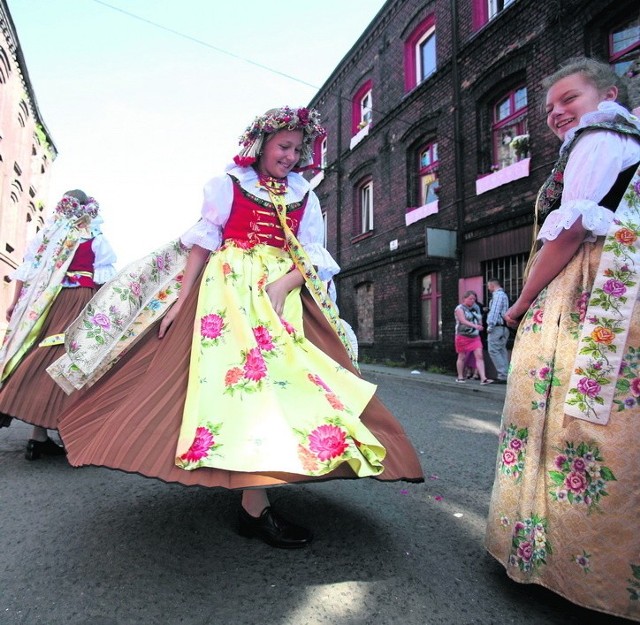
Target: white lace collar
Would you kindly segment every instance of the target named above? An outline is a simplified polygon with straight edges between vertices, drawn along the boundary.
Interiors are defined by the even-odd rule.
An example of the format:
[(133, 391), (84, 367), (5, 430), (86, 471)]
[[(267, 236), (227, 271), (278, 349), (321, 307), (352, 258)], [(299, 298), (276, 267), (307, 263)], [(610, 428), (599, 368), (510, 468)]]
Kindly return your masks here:
[(580, 129), (595, 123), (614, 121), (616, 117), (622, 117), (628, 122), (640, 130), (640, 121), (638, 117), (629, 112), (626, 108), (615, 102), (611, 101), (603, 101), (598, 105), (598, 109), (584, 114), (576, 127), (570, 129), (567, 133), (560, 149), (561, 153), (573, 138), (576, 132)]

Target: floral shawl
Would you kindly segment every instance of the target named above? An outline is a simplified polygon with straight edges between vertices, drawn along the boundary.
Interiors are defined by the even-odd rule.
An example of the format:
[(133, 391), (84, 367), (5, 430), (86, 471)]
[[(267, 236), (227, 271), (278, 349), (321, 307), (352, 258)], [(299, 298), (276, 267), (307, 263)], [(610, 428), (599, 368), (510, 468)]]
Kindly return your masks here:
[(99, 290), (78, 317), (65, 331), (65, 344), (66, 354), (50, 365), (46, 371), (67, 394), (95, 383), (133, 346), (160, 317), (164, 315), (177, 298), (181, 287), (182, 275), (189, 251), (179, 240), (175, 240), (127, 266), (116, 276)]
[[(630, 182), (617, 208), (605, 239), (598, 269), (588, 304), (578, 345), (578, 350), (565, 401), (565, 413), (573, 417), (604, 425), (608, 422), (613, 402), (618, 373), (622, 364), (624, 348), (629, 330), (629, 322), (633, 308), (640, 293), (640, 168), (638, 168)], [(551, 184), (546, 186), (546, 199), (562, 193), (562, 175), (570, 151), (579, 135), (578, 132), (564, 151), (550, 178)], [(620, 132), (640, 138), (640, 128), (621, 120), (612, 122), (602, 122), (587, 126), (583, 129), (601, 128)]]
[(80, 219), (55, 219), (44, 233), (42, 242), (33, 259), (29, 278), (25, 280), (17, 302), (12, 314), (0, 351), (0, 384), (7, 378), (34, 343), (52, 305), (61, 288), (62, 282), (68, 267), (82, 238), (90, 238), (90, 224), (85, 216)]

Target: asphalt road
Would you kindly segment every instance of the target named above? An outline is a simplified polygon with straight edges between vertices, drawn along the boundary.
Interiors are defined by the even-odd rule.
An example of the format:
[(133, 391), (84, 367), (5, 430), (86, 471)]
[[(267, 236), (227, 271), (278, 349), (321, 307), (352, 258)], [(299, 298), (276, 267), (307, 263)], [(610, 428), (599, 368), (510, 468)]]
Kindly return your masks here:
[(382, 483), (369, 479), (277, 488), (271, 491), (272, 502), (292, 518), (315, 529), (316, 539), (309, 548), (299, 551), (275, 550), (260, 542), (239, 537), (234, 529), (239, 493), (183, 487), (100, 468), (72, 469), (62, 457), (28, 462), (22, 455), (31, 428), (19, 422), (0, 432), (0, 619), (2, 625), (449, 625), (479, 624), (558, 625), (623, 625), (626, 621), (579, 608), (539, 587), (518, 585), (507, 578), (501, 566), (483, 551), (482, 542), (492, 478), (504, 388), (454, 384), (451, 377), (365, 366), (364, 375), (378, 384), (381, 397), (400, 419), (418, 448), (427, 480), (424, 484)]

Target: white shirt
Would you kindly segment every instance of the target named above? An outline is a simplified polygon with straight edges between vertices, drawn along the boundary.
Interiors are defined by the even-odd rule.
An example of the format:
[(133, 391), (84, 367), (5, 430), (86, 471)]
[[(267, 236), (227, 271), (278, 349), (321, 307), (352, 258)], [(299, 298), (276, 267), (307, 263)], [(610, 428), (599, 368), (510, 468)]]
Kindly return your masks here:
[[(587, 233), (584, 241), (595, 241), (597, 236), (605, 236), (613, 218), (613, 211), (598, 204), (613, 186), (620, 172), (640, 161), (640, 143), (636, 138), (615, 132), (599, 129), (584, 132), (571, 151), (564, 173), (564, 184), (560, 207), (549, 214), (539, 232), (538, 239), (544, 241), (553, 240), (565, 229), (569, 229), (580, 216)], [(616, 115), (622, 115), (629, 121), (640, 128), (639, 120), (618, 104), (611, 102), (602, 102), (597, 111), (583, 115), (578, 126), (568, 132), (561, 148), (561, 153), (578, 129), (593, 123), (603, 121), (613, 121)]]

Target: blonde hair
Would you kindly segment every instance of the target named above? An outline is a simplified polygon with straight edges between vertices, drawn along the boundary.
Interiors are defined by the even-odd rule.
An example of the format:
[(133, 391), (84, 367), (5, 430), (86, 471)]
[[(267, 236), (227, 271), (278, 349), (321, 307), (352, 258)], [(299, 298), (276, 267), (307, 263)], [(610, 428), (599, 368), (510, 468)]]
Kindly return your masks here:
[(544, 79), (541, 83), (544, 90), (547, 91), (558, 81), (571, 75), (578, 73), (582, 74), (586, 79), (594, 85), (599, 92), (603, 92), (610, 87), (615, 86), (618, 90), (616, 101), (623, 106), (630, 108), (629, 104), (628, 87), (625, 79), (617, 75), (609, 65), (605, 63), (592, 58), (584, 57), (576, 57), (568, 60), (564, 63), (553, 73)]

